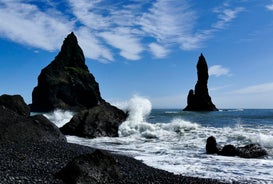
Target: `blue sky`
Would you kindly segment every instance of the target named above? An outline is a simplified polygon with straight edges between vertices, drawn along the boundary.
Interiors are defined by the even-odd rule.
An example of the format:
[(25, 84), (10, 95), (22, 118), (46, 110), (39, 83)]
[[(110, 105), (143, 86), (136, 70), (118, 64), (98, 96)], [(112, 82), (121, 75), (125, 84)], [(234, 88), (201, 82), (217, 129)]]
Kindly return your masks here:
[(110, 102), (127, 100), (136, 94), (150, 99), (154, 108), (185, 108), (188, 90), (194, 87), (197, 79), (195, 67), (201, 52), (208, 62), (210, 76), (208, 85), (210, 95), (217, 108), (273, 108), (273, 77), (272, 73), (273, 65), (273, 0), (204, 1), (184, 0), (155, 0), (151, 1), (137, 0), (76, 0), (0, 0), (0, 94), (21, 94), (27, 103), (31, 103), (31, 94), (33, 89), (37, 84), (37, 78), (42, 68), (48, 65), (58, 53), (64, 38), (72, 31), (76, 34), (80, 45), (84, 52), (89, 69), (99, 83), (102, 97)]

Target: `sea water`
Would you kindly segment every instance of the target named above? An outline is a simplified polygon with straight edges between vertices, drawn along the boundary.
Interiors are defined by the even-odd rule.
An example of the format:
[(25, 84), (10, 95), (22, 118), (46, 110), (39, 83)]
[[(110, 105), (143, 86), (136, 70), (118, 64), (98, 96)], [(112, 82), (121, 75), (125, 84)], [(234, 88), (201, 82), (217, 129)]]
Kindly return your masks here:
[[(150, 166), (178, 174), (188, 176), (217, 179), (223, 181), (231, 183), (235, 181), (242, 183), (273, 183), (273, 110), (251, 109), (227, 109), (214, 112), (185, 112), (180, 109), (152, 109), (152, 104), (148, 99), (135, 96), (127, 102), (117, 103), (115, 105), (125, 110), (129, 110), (130, 114), (127, 120), (120, 125), (119, 132), (119, 137), (115, 138), (106, 137), (93, 139), (87, 139), (74, 136), (67, 136), (68, 142), (109, 150), (113, 152), (130, 156), (145, 163)], [(269, 155), (265, 158), (251, 159), (247, 159), (236, 157), (228, 157), (213, 155), (207, 155), (205, 150), (206, 140), (209, 136), (214, 136), (220, 145), (231, 144), (238, 146), (242, 146), (252, 143), (257, 143), (261, 145), (268, 151)], [(62, 111), (58, 110), (53, 113), (44, 114), (59, 127), (66, 123), (73, 116), (73, 112)]]

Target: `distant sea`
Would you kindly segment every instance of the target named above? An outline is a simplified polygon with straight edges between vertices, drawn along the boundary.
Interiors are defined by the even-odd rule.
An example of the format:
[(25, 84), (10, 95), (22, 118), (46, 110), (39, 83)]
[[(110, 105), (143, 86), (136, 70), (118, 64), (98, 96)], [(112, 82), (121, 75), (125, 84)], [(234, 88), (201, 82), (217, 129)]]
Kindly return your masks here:
[[(152, 109), (152, 105), (148, 99), (139, 97), (135, 97), (127, 102), (114, 104), (131, 112), (127, 121), (119, 127), (119, 138), (107, 138), (86, 139), (73, 136), (67, 136), (68, 141), (74, 143), (109, 150), (113, 152), (130, 156), (145, 163), (150, 166), (185, 176), (189, 176), (207, 178), (212, 178), (231, 183), (235, 181), (243, 183), (273, 183), (273, 109), (225, 109), (215, 112), (185, 112), (180, 109)], [(257, 143), (263, 146), (267, 150), (269, 154), (266, 158), (252, 159), (247, 159), (235, 157), (228, 157), (213, 155), (206, 155), (205, 150), (206, 139), (210, 136), (214, 136), (220, 145), (231, 144), (238, 146), (243, 146), (250, 143)], [(58, 110), (45, 115), (59, 127), (70, 120), (73, 114), (72, 112)]]

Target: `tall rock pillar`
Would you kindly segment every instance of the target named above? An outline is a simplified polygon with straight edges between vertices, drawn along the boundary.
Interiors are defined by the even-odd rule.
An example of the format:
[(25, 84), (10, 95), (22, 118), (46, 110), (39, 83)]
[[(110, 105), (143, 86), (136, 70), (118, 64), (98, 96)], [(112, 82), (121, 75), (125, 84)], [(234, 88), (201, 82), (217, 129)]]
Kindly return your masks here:
[(210, 95), (209, 97), (208, 89), (207, 85), (209, 76), (208, 73), (208, 67), (204, 56), (201, 54), (198, 61), (197, 66), (197, 74), (198, 78), (197, 82), (195, 86), (195, 90), (190, 89), (187, 99), (187, 105), (184, 111), (216, 111), (218, 110), (212, 102)]

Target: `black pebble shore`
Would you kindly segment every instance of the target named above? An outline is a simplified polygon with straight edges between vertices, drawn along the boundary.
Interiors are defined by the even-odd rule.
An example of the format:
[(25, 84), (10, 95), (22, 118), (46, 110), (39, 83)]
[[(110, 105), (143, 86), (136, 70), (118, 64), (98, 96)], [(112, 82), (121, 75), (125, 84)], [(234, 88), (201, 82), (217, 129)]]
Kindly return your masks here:
[[(0, 155), (0, 184), (10, 184), (25, 183), (30, 184), (45, 183), (52, 184), (64, 184), (62, 180), (55, 178), (54, 174), (61, 170), (66, 164), (74, 158), (82, 154), (93, 153), (95, 149), (79, 145), (68, 143), (47, 143), (43, 142), (39, 143), (11, 143), (1, 144)], [(210, 179), (203, 179), (190, 177), (186, 177), (150, 167), (132, 158), (125, 156), (113, 154), (114, 157), (118, 160), (119, 166), (119, 170), (121, 177), (121, 179), (115, 183), (126, 184), (132, 183), (137, 184), (155, 183), (156, 184), (195, 183), (205, 184), (212, 183), (222, 183), (218, 181)]]

